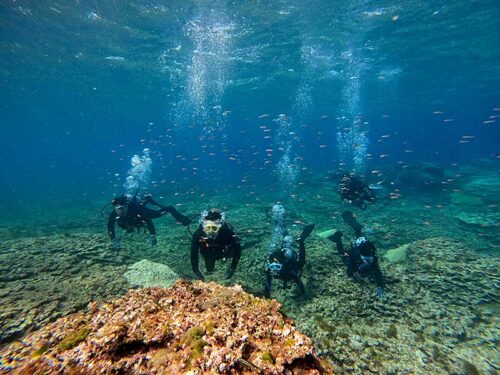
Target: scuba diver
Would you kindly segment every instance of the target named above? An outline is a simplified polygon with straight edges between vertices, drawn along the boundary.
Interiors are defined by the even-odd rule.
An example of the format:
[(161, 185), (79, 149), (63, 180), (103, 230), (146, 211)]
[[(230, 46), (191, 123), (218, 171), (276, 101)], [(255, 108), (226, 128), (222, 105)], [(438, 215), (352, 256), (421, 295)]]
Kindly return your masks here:
[(341, 177), (338, 187), (338, 191), (341, 197), (342, 203), (350, 203), (364, 210), (366, 209), (365, 201), (372, 203), (376, 202), (376, 198), (373, 192), (368, 185), (358, 178), (351, 173), (344, 173)]
[(337, 251), (343, 262), (347, 267), (347, 272), (348, 276), (353, 277), (356, 281), (360, 281), (364, 278), (373, 279), (377, 285), (376, 296), (380, 299), (386, 298), (386, 293), (384, 287), (384, 279), (379, 266), (377, 253), (375, 245), (365, 237), (361, 235), (361, 230), (362, 226), (358, 223), (352, 212), (346, 210), (342, 215), (344, 221), (354, 229), (356, 237), (348, 248), (344, 248), (342, 241), (342, 231), (337, 231), (332, 235), (327, 238), (335, 243)]
[[(140, 228), (145, 228), (149, 233), (149, 243), (153, 246), (157, 244), (156, 234), (156, 230), (152, 220), (158, 218), (167, 213), (169, 213), (179, 222), (186, 227), (192, 220), (179, 212), (172, 206), (163, 206), (159, 204), (153, 199), (151, 195), (145, 195), (139, 203), (137, 197), (130, 194), (124, 194), (113, 199), (111, 203), (113, 206), (113, 211), (109, 214), (107, 226), (109, 235), (113, 244), (113, 249), (118, 250), (122, 247), (120, 240), (116, 238), (115, 228), (115, 224), (130, 233), (135, 229), (139, 232)], [(156, 210), (146, 207), (147, 204), (153, 204), (161, 209)]]
[(194, 233), (192, 238), (190, 256), (191, 254), (191, 261), (192, 271), (199, 280), (204, 281), (204, 277), (199, 268), (199, 252), (204, 259), (206, 270), (208, 274), (212, 273), (215, 268), (215, 261), (221, 259), (225, 262), (227, 258), (232, 258), (231, 263), (226, 273), (226, 279), (230, 279), (233, 275), (239, 262), (241, 254), (241, 245), (233, 227), (227, 222), (225, 213), (217, 209), (212, 209), (209, 211), (203, 211), (200, 220), (200, 225)]
[(273, 277), (282, 280), (284, 284), (284, 288), (288, 288), (288, 282), (291, 281), (295, 282), (301, 295), (305, 294), (305, 289), (301, 279), (301, 272), (305, 262), (305, 241), (314, 229), (315, 224), (306, 225), (303, 230), (301, 236), (294, 242), (298, 244), (299, 250), (298, 254), (293, 247), (294, 243), (292, 236), (288, 235), (286, 230), (284, 217), (285, 211), (282, 205), (275, 205), (273, 208), (273, 216), (275, 227), (271, 248), (266, 260), (265, 271), (266, 279), (264, 292), (264, 296), (270, 298), (271, 285)]

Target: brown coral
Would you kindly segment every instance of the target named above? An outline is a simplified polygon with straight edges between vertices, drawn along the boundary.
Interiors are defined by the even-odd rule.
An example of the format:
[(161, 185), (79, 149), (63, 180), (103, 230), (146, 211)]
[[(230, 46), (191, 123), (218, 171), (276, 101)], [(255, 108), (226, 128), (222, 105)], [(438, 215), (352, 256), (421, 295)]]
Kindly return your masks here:
[(159, 288), (131, 290), (123, 297), (100, 305), (91, 304), (87, 313), (75, 314), (62, 318), (25, 338), (22, 342), (10, 346), (2, 352), (3, 370), (12, 370), (16, 373), (33, 373), (44, 372), (53, 373), (72, 372), (93, 374), (110, 372), (141, 373), (230, 373), (251, 373), (280, 374), (290, 370), (297, 374), (317, 374), (329, 372), (316, 356), (310, 339), (295, 329), (293, 322), (279, 313), (280, 303), (253, 297), (238, 286), (229, 288), (213, 283), (179, 281), (172, 288), (166, 289)]

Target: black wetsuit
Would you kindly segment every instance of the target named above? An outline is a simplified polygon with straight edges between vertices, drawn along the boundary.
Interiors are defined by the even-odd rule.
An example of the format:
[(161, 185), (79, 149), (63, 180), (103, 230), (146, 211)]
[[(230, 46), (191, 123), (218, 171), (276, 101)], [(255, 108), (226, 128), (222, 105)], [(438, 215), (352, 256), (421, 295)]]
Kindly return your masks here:
[(356, 206), (364, 209), (365, 207), (364, 201), (375, 202), (376, 198), (374, 194), (370, 188), (362, 181), (356, 177), (345, 174), (341, 178), (339, 183), (338, 190), (342, 200), (349, 201)]
[[(382, 273), (379, 266), (377, 253), (375, 245), (371, 241), (367, 241), (359, 246), (352, 245), (346, 250), (343, 245), (342, 241), (339, 237), (335, 242), (336, 242), (337, 251), (345, 265), (347, 266), (347, 272), (348, 276), (353, 277), (356, 272), (362, 277), (372, 277), (376, 283), (377, 287), (381, 287), (384, 288), (384, 281)], [(366, 263), (361, 257), (373, 257), (373, 263)]]
[(200, 278), (203, 278), (199, 270), (199, 253), (203, 256), (207, 272), (213, 272), (215, 268), (215, 260), (233, 258), (228, 272), (231, 277), (236, 269), (240, 259), (241, 253), (241, 248), (239, 240), (234, 230), (230, 225), (226, 223), (221, 226), (215, 238), (208, 238), (200, 225), (193, 235), (191, 245), (191, 263), (193, 272)]
[(189, 219), (180, 213), (172, 206), (162, 207), (158, 210), (156, 210), (145, 207), (148, 202), (143, 202), (139, 203), (136, 199), (134, 199), (127, 203), (127, 212), (125, 216), (118, 216), (115, 211), (112, 211), (109, 216), (107, 226), (109, 235), (112, 240), (116, 239), (115, 224), (129, 232), (131, 232), (135, 229), (146, 228), (151, 235), (156, 235), (156, 230), (152, 220), (160, 217), (166, 213), (170, 213), (178, 221), (185, 225), (189, 224)]
[[(301, 280), (301, 271), (305, 263), (305, 246), (304, 241), (299, 241), (299, 253), (297, 258), (297, 254), (293, 249), (294, 256), (286, 258), (284, 250), (277, 250), (270, 254), (268, 258), (268, 265), (265, 272), (266, 276), (266, 281), (264, 293), (267, 298), (270, 294), (272, 277), (283, 280), (285, 284), (289, 281), (294, 281), (297, 285), (301, 294), (305, 292), (304, 286)], [(269, 265), (275, 263), (281, 264), (281, 269), (275, 273), (272, 272)]]

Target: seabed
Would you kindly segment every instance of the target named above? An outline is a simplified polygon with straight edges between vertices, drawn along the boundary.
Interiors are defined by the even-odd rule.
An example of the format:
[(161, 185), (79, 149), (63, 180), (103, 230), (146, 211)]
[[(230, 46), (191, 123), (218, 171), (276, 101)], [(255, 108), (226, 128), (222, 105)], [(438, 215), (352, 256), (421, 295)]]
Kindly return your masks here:
[[(285, 291), (278, 281), (273, 284), (272, 297), (283, 303), (282, 312), (294, 320), (298, 329), (311, 338), (318, 354), (331, 363), (336, 373), (494, 374), (498, 372), (500, 364), (497, 347), (500, 334), (498, 254), (500, 179), (487, 163), (478, 168), (446, 171), (446, 175), (459, 175), (450, 186), (441, 186), (438, 192), (401, 192), (401, 197), (390, 198), (387, 191), (365, 211), (342, 205), (336, 192), (336, 181), (324, 175), (311, 175), (286, 204), (289, 230), (298, 235), (304, 223), (316, 223), (316, 229), (306, 243), (307, 259), (303, 274), (307, 295), (297, 296), (294, 286)], [(99, 218), (99, 208), (107, 202), (74, 205), (67, 211), (67, 202), (46, 211), (45, 216), (30, 216), (30, 221), (1, 225), (0, 242), (0, 341), (8, 345), (56, 319), (85, 309), (90, 302), (107, 300), (121, 296), (130, 288), (144, 286), (169, 286), (178, 278), (192, 278), (189, 256), (190, 235), (169, 216), (156, 220), (159, 241), (156, 247), (149, 247), (143, 234), (122, 235), (123, 251), (114, 252), (107, 237), (105, 219)], [(227, 264), (218, 263), (214, 274), (206, 278), (227, 285), (240, 284), (245, 291), (260, 296), (264, 285), (263, 263), (272, 232), (271, 207), (277, 201), (278, 192), (247, 194), (240, 192), (224, 192), (209, 199), (190, 197), (176, 203), (182, 212), (194, 214), (206, 208), (220, 207), (227, 211), (229, 219), (239, 233), (244, 248), (238, 270), (230, 281), (223, 280)], [(345, 242), (354, 234), (342, 221), (341, 214), (344, 209), (351, 209), (379, 250), (381, 267), (386, 279), (388, 298), (382, 302), (375, 298), (375, 285), (368, 283), (356, 283), (348, 278), (331, 242), (317, 234), (335, 228), (343, 231)], [(154, 272), (136, 272), (153, 268), (150, 262), (166, 265), (173, 272), (160, 268)]]

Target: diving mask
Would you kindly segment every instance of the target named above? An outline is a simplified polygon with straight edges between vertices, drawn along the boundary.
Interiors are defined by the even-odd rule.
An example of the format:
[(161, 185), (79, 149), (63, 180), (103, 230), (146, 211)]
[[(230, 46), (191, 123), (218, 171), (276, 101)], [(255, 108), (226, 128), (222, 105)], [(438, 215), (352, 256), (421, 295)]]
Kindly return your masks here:
[(208, 237), (212, 238), (216, 236), (221, 227), (221, 225), (220, 221), (205, 220), (202, 226), (203, 230)]
[(268, 263), (267, 269), (272, 276), (278, 276), (280, 273), (283, 267), (281, 263), (275, 261), (269, 264)]

